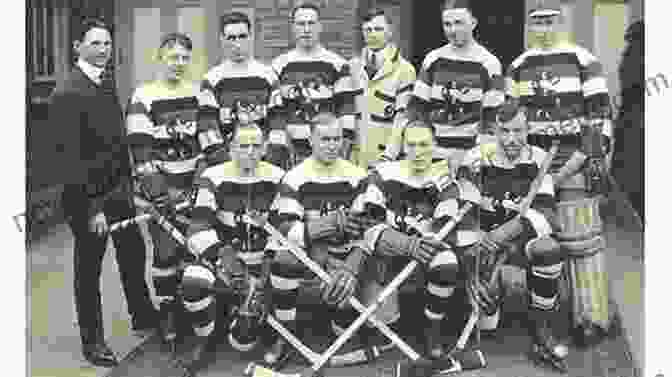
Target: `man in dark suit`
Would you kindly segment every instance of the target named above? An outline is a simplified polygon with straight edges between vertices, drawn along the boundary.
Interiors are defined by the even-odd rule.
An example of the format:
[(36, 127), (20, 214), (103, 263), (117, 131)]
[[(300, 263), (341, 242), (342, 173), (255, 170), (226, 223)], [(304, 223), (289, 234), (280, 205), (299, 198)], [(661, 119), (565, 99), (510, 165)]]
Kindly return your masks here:
[[(111, 55), (111, 29), (100, 20), (85, 20), (73, 44), (79, 58), (68, 79), (54, 90), (50, 116), (51, 126), (58, 128), (61, 168), (64, 187), (62, 205), (74, 237), (74, 293), (84, 357), (94, 365), (110, 367), (117, 364), (117, 359), (105, 342), (102, 319), (100, 292), (100, 277), (103, 258), (105, 254), (110, 224), (136, 215), (131, 199), (131, 172), (124, 130), (122, 110), (112, 80), (107, 78), (105, 67)], [(132, 321), (133, 331), (150, 330), (154, 325), (156, 315), (145, 280), (146, 246), (136, 225), (112, 233), (122, 283)]]

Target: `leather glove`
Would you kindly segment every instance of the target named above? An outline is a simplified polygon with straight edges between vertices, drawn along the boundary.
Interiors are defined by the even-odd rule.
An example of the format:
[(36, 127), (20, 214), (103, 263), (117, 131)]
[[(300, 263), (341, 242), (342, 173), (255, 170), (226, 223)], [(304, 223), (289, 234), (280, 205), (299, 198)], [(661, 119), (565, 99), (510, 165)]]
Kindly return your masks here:
[(448, 245), (442, 242), (427, 238), (423, 238), (414, 236), (409, 236), (392, 228), (388, 228), (382, 231), (376, 244), (375, 251), (376, 252), (386, 256), (409, 256), (416, 260), (423, 265), (427, 266), (439, 252), (450, 249)]
[(355, 293), (357, 286), (357, 274), (344, 262), (334, 258), (330, 258), (327, 265), (327, 271), (331, 278), (331, 282), (322, 289), (322, 300), (328, 304), (340, 307)]
[(495, 229), (485, 234), (479, 243), (479, 245), (490, 253), (496, 253), (508, 246), (507, 242), (522, 234), (525, 229), (525, 225), (522, 219), (517, 217), (501, 225)]

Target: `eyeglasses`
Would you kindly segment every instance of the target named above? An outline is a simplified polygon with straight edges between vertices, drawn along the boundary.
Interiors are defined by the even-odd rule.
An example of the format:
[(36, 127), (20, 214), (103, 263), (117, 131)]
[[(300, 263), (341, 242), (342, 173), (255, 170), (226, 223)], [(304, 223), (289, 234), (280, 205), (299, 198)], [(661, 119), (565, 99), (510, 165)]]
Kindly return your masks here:
[(245, 33), (241, 34), (237, 34), (239, 35), (234, 34), (230, 35), (226, 35), (224, 39), (228, 41), (245, 40), (249, 38), (249, 34)]
[(363, 32), (367, 33), (376, 32), (381, 32), (385, 31), (385, 28), (381, 26), (376, 26), (378, 27), (364, 27), (362, 28)]

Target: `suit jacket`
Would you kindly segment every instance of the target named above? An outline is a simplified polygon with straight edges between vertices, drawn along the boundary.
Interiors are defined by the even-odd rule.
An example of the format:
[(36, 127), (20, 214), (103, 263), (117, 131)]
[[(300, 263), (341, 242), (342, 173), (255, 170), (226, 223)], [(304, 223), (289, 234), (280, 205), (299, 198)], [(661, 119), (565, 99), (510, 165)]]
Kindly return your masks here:
[(89, 216), (102, 211), (103, 204), (110, 195), (118, 190), (122, 183), (128, 182), (131, 171), (123, 121), (123, 113), (115, 91), (105, 89), (91, 80), (79, 67), (75, 66), (67, 79), (54, 89), (50, 110), (49, 125), (57, 129), (57, 149), (60, 158), (54, 162), (54, 168), (59, 165), (64, 191), (63, 206), (67, 216), (85, 213)]

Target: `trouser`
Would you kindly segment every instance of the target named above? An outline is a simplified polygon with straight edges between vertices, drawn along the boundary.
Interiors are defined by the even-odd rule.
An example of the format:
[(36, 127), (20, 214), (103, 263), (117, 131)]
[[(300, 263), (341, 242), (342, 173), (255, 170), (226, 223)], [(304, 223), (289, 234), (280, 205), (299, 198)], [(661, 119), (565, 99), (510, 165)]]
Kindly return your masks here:
[[(100, 289), (100, 278), (103, 260), (107, 246), (107, 237), (101, 237), (88, 230), (89, 217), (87, 211), (89, 204), (82, 186), (68, 186), (63, 189), (63, 208), (74, 237), (74, 295), (80, 333), (83, 344), (93, 343), (104, 339)], [(135, 224), (111, 233), (123, 289), (127, 302), (128, 312), (135, 321), (152, 317), (154, 312), (145, 278), (146, 247), (142, 235)], [(109, 225), (135, 216), (136, 212), (131, 202), (128, 190), (120, 188), (105, 202), (103, 210)]]

